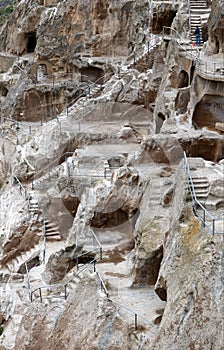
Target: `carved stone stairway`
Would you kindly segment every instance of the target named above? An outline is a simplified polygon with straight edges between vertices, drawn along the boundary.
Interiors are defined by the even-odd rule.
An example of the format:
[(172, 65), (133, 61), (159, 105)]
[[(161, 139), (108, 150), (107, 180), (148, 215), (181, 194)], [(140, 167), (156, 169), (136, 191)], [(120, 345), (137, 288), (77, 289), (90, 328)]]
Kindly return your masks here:
[(201, 45), (203, 44), (202, 27), (205, 23), (206, 25), (211, 10), (208, 8), (206, 0), (190, 0), (190, 9), (191, 29), (191, 40), (193, 44), (196, 44), (196, 39), (194, 33), (197, 26), (200, 28), (200, 39)]

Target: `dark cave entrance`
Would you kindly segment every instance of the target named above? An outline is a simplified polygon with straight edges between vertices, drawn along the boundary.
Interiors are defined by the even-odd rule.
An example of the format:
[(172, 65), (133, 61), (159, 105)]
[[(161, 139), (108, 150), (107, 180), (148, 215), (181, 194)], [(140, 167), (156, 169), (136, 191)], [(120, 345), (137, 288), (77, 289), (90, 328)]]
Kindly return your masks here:
[(198, 103), (195, 108), (193, 115), (192, 121), (195, 127), (200, 129), (201, 128), (206, 127), (210, 129), (215, 129), (215, 123), (218, 122), (224, 123), (224, 98), (223, 96), (213, 95), (209, 95), (207, 94), (203, 96), (203, 98)]
[(8, 89), (3, 85), (0, 84), (0, 95), (4, 97), (6, 97), (8, 93)]
[(37, 42), (36, 37), (36, 33), (28, 33), (27, 35), (26, 33), (27, 43), (27, 53), (33, 53), (35, 50)]
[(137, 285), (145, 285), (154, 286), (156, 283), (158, 278), (160, 267), (163, 257), (163, 246), (161, 246), (157, 248), (159, 249), (154, 250), (146, 260), (144, 260), (144, 265), (140, 264), (138, 268), (136, 268), (136, 274), (134, 284)]
[(128, 221), (129, 218), (127, 213), (123, 210), (120, 207), (118, 210), (111, 212), (95, 212), (90, 224), (93, 228), (109, 228), (113, 227), (118, 226)]
[(152, 23), (152, 33), (154, 34), (158, 34), (162, 32), (163, 31), (163, 27), (171, 27), (174, 19), (176, 15), (177, 11), (173, 10), (167, 11), (167, 10), (163, 12), (162, 11), (160, 12), (154, 10), (153, 14)]
[(178, 88), (183, 88), (188, 86), (189, 84), (189, 80), (188, 73), (186, 71), (182, 70), (181, 71), (179, 75), (179, 81)]
[(81, 81), (84, 82), (96, 82), (99, 84), (103, 82), (104, 71), (101, 69), (97, 67), (91, 66), (87, 67), (85, 67), (80, 69), (81, 77)]
[(161, 113), (158, 113), (158, 116), (156, 120), (156, 133), (157, 135), (160, 131), (165, 120), (165, 116)]

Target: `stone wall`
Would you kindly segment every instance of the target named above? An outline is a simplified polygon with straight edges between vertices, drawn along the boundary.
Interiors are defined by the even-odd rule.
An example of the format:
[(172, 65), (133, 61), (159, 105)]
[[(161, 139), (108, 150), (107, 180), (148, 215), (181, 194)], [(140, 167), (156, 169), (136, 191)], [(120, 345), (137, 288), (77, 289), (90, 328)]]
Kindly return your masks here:
[(14, 61), (15, 61), (16, 57), (14, 56), (10, 56), (0, 55), (0, 73), (3, 72), (9, 71), (7, 70), (12, 66)]

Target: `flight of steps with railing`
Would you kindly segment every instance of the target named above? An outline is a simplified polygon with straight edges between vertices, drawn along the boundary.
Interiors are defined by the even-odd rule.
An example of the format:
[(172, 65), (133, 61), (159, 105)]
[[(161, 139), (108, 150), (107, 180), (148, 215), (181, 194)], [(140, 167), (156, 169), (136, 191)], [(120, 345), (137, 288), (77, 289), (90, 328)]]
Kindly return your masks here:
[(201, 176), (195, 175), (194, 177), (194, 173), (192, 170), (192, 179), (194, 186), (194, 190), (197, 198), (200, 203), (209, 211), (216, 211), (219, 206), (223, 201), (222, 199), (213, 197), (209, 194), (210, 190), (210, 184), (207, 177), (205, 176)]
[[(56, 241), (61, 240), (61, 235), (59, 225), (54, 222), (50, 219), (43, 217), (42, 220), (43, 228), (42, 226), (41, 231), (44, 231), (44, 236), (45, 236), (47, 241), (51, 241), (52, 240)], [(31, 199), (29, 205), (29, 210), (32, 214), (33, 215), (37, 215), (40, 213), (43, 215), (42, 211), (39, 209), (39, 205), (37, 200), (35, 199)], [(40, 235), (42, 235), (42, 232), (40, 232)]]
[(205, 23), (206, 25), (211, 10), (208, 8), (206, 0), (190, 0), (190, 10), (191, 30), (191, 40), (194, 46), (196, 44), (196, 40), (195, 35), (194, 33), (197, 26), (199, 27), (200, 31), (200, 39), (201, 45), (203, 44), (202, 27)]
[[(67, 120), (69, 115), (70, 115), (72, 108), (73, 110), (73, 106), (76, 102), (78, 108), (83, 107), (85, 106), (87, 99), (98, 97), (99, 93), (104, 89), (105, 85), (105, 83), (97, 82), (90, 82), (90, 83), (85, 89), (81, 95), (75, 98), (71, 101), (68, 104), (66, 108), (57, 118), (58, 122), (62, 123), (63, 122)], [(102, 77), (102, 82), (104, 78), (105, 77)]]
[(46, 170), (46, 173), (42, 176), (32, 182), (32, 186), (34, 189), (39, 186), (43, 186), (44, 182), (46, 182), (46, 180), (49, 184), (49, 181), (54, 180), (59, 176), (60, 168), (61, 170), (61, 165), (56, 165), (58, 166), (53, 167), (49, 170)]
[(41, 250), (40, 249), (39, 244), (38, 244), (34, 246), (34, 247), (27, 251), (19, 253), (21, 254), (17, 256), (13, 259), (6, 263), (6, 267), (9, 272), (19, 272), (25, 262), (29, 261), (34, 260), (36, 259), (38, 262)]
[(199, 177), (200, 176), (193, 176), (192, 178), (194, 185), (194, 189), (197, 197), (200, 202), (205, 203), (208, 198), (210, 185), (208, 180), (207, 177), (203, 176)]
[(43, 213), (38, 204), (37, 200), (32, 198), (29, 201), (30, 227), (30, 231), (36, 231), (36, 235), (38, 236), (38, 239), (32, 240), (29, 245), (29, 250), (22, 251), (17, 255), (11, 259), (5, 259), (1, 261), (1, 265), (9, 272), (18, 272), (26, 262), (33, 260), (43, 260), (43, 251), (44, 247), (43, 243), (44, 235), (47, 242), (54, 241), (61, 241), (62, 237), (61, 238), (60, 228), (58, 224), (51, 220), (43, 217)]

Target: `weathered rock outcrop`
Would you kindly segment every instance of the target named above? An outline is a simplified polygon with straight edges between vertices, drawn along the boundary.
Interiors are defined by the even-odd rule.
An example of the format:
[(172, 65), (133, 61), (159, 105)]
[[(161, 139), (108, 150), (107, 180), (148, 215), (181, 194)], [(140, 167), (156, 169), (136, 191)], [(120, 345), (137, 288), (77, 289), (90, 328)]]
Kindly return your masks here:
[(49, 350), (53, 348), (58, 349), (100, 349), (105, 346), (109, 349), (128, 349), (128, 328), (119, 315), (114, 306), (98, 291), (99, 282), (95, 276), (84, 278), (75, 291), (71, 293), (67, 300), (63, 310), (55, 309), (53, 318), (52, 311), (52, 307), (39, 304), (34, 304), (29, 307), (23, 320), (16, 342), (15, 348), (22, 349), (38, 350), (43, 349)]
[[(223, 230), (223, 220), (213, 222), (217, 231), (213, 238), (197, 217), (199, 208), (202, 221), (223, 216), (223, 160), (224, 154), (223, 131), (223, 84), (222, 69), (210, 71), (212, 65), (205, 66), (204, 56), (220, 59), (223, 49), (223, 5), (221, 1), (212, 1), (212, 10), (208, 24), (208, 41), (201, 50), (201, 61), (195, 56), (199, 51), (191, 47), (187, 1), (172, 2), (79, 0), (75, 1), (39, 0), (22, 0), (13, 15), (0, 31), (0, 57), (5, 57), (2, 66), (5, 73), (0, 74), (1, 131), (0, 148), (0, 221), (1, 265), (0, 282), (10, 287), (1, 302), (0, 322), (1, 350), (102, 349), (158, 350), (207, 349), (222, 350), (223, 270), (223, 243), (217, 230)], [(201, 204), (194, 200), (194, 212), (186, 187), (183, 159), (183, 150), (188, 155), (197, 197)], [(182, 38), (174, 31), (160, 35), (163, 26), (168, 26), (178, 31)], [(105, 295), (100, 288), (100, 274), (108, 290)], [(14, 289), (10, 283), (15, 280), (19, 283)], [(120, 304), (118, 312), (114, 306)]]

